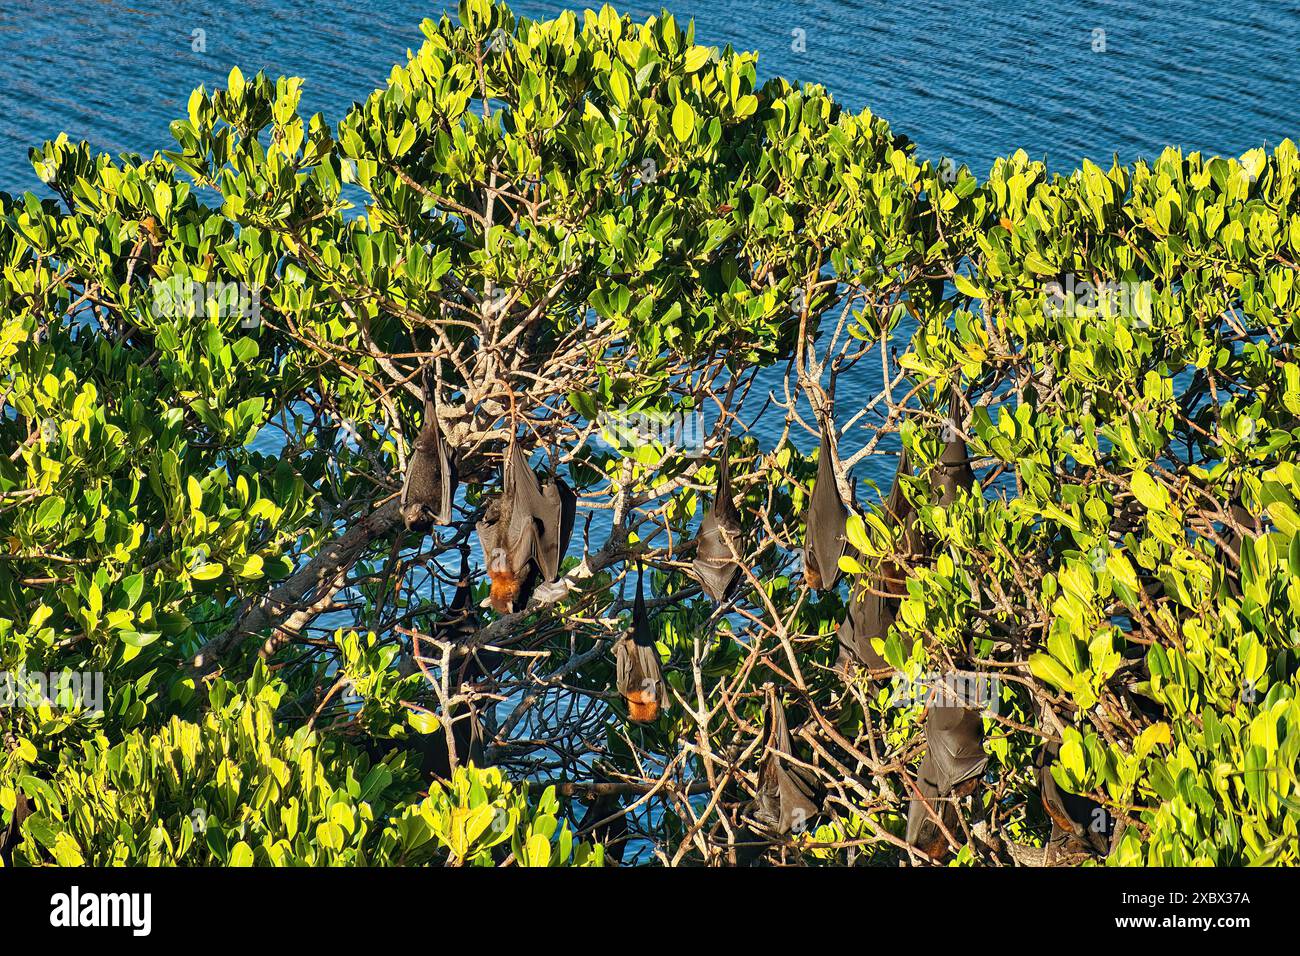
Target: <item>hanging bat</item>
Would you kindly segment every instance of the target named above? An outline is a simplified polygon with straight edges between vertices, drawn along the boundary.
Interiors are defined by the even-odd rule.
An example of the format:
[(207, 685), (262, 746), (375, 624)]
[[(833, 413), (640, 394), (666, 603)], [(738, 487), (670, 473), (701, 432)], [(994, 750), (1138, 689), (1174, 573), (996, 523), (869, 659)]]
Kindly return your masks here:
[(873, 639), (884, 640), (897, 614), (900, 597), (883, 597), (871, 591), (878, 590), (901, 596), (905, 586), (905, 572), (899, 561), (904, 561), (917, 550), (916, 535), (912, 521), (914, 510), (903, 492), (900, 477), (911, 472), (910, 462), (905, 449), (901, 454), (892, 488), (884, 506), (886, 520), (896, 522), (902, 530), (898, 547), (899, 560), (883, 559), (877, 574), (872, 575), (870, 586), (863, 588), (855, 584), (851, 591), (849, 611), (837, 632), (840, 647), (839, 664), (844, 666), (855, 660), (872, 671), (889, 665), (873, 646)]
[(697, 541), (694, 571), (704, 590), (715, 603), (723, 602), (738, 583), (741, 568), (737, 558), (741, 553), (741, 533), (740, 516), (733, 501), (729, 470), (729, 449), (725, 444), (718, 467), (717, 488), (712, 506), (702, 521)]
[[(485, 766), (484, 760), (486, 737), (485, 729), (476, 709), (465, 708), (451, 716), (451, 730), (457, 757), (457, 766), (473, 765), (481, 768)], [(448, 781), (452, 775), (451, 761), (444, 727), (430, 733), (413, 735), (408, 748), (418, 757), (420, 770), (426, 776)]]
[(754, 809), (755, 818), (778, 833), (788, 833), (794, 829), (802, 830), (808, 821), (819, 812), (818, 789), (813, 776), (807, 769), (789, 762), (793, 749), (784, 711), (773, 685), (765, 686), (766, 697), (764, 745), (764, 754), (760, 763)]
[(443, 437), (437, 418), (435, 384), (426, 364), (423, 374), (424, 412), (422, 428), (413, 445), (401, 494), (401, 513), (408, 529), (422, 529), (434, 524), (445, 525), (451, 522), (453, 502), (458, 481), (456, 462)]
[(1225, 524), (1225, 529), (1221, 536), (1233, 551), (1240, 555), (1241, 547), (1245, 540), (1254, 538), (1256, 524), (1255, 519), (1247, 509), (1237, 499), (1229, 503), (1229, 513), (1233, 522), (1245, 529), (1245, 534), (1238, 531), (1231, 525)]
[(936, 782), (942, 795), (949, 795), (983, 775), (989, 759), (983, 745), (983, 721), (979, 711), (960, 706), (941, 706), (936, 704), (929, 707), (925, 727), (927, 750), (933, 762)]
[(1109, 812), (1100, 804), (1086, 796), (1073, 794), (1059, 788), (1050, 770), (1059, 753), (1059, 744), (1050, 741), (1040, 749), (1037, 761), (1037, 770), (1041, 802), (1053, 825), (1048, 846), (1063, 850), (1078, 850), (1103, 856), (1108, 854), (1115, 821)]
[(849, 510), (841, 498), (836, 484), (831, 449), (831, 439), (828, 426), (823, 424), (816, 482), (806, 516), (804, 559), (805, 579), (810, 587), (821, 592), (834, 587), (839, 577), (839, 558), (844, 554), (846, 543), (846, 526)]
[(890, 627), (894, 622), (896, 613), (891, 600), (872, 593), (871, 587), (861, 587), (856, 582), (852, 588), (847, 616), (837, 629), (839, 648), (838, 665), (844, 667), (855, 661), (870, 670), (876, 670), (888, 667), (888, 663), (872, 644), (873, 639), (885, 640)]
[(461, 640), (473, 633), (478, 627), (478, 620), (471, 603), (472, 589), (468, 548), (466, 544), (461, 551), (461, 562), (457, 580), (457, 586), (446, 612), (434, 626), (434, 634), (444, 640)]
[(955, 384), (951, 389), (949, 420), (945, 445), (931, 480), (938, 495), (938, 504), (947, 507), (956, 498), (959, 490), (972, 488), (975, 480), (966, 444), (961, 434), (961, 400), (959, 390)]
[(549, 583), (556, 580), (571, 537), (576, 509), (576, 497), (566, 483), (557, 477), (543, 488), (527, 462), (519, 444), (513, 439), (503, 465), (502, 491), (488, 506), (476, 529), (488, 566), (491, 587), (488, 603), (502, 614), (526, 607), (537, 577)]
[(913, 796), (909, 804), (906, 828), (906, 841), (931, 859), (937, 861), (943, 858), (948, 850), (948, 840), (945, 832), (956, 835), (959, 825), (956, 809), (952, 801), (940, 799), (933, 762), (927, 752), (917, 771), (916, 784), (920, 796)]
[[(953, 801), (973, 793), (988, 764), (988, 756), (983, 747), (983, 721), (978, 711), (949, 704), (942, 700), (928, 708), (925, 725), (927, 752), (918, 771), (917, 785), (923, 799), (913, 798), (909, 807), (907, 841), (936, 860), (946, 852), (947, 840), (932, 815), (936, 812), (951, 833), (957, 816)], [(935, 798), (946, 798), (936, 805)]]
[(615, 648), (617, 689), (628, 705), (629, 717), (633, 722), (646, 723), (655, 721), (661, 712), (664, 695), (663, 680), (659, 657), (651, 632), (643, 591), (643, 570), (638, 565), (638, 578), (632, 617), (633, 621), (632, 634), (622, 636)]
[[(1255, 519), (1240, 502), (1239, 498), (1234, 498), (1229, 504), (1228, 509), (1232, 522), (1244, 528), (1244, 534), (1226, 522), (1220, 537), (1223, 542), (1221, 550), (1226, 549), (1235, 557), (1240, 557), (1243, 545), (1248, 541), (1253, 541), (1255, 534)], [(1243, 594), (1239, 573), (1226, 573), (1226, 585), (1230, 594), (1239, 601)], [(1224, 567), (1231, 568), (1233, 562), (1229, 562)]]

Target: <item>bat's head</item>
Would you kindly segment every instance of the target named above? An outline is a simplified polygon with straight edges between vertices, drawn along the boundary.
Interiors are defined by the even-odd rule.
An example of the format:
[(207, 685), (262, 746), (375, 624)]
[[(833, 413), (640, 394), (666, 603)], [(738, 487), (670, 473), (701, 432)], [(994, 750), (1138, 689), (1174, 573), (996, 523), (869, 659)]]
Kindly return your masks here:
[(430, 429), (426, 429), (419, 434), (414, 443), (413, 447), (416, 453), (428, 456), (432, 456), (436, 455), (438, 448), (438, 436)]
[(426, 518), (425, 508), (422, 503), (414, 502), (409, 502), (401, 507), (401, 514), (408, 530), (413, 528), (425, 522)]

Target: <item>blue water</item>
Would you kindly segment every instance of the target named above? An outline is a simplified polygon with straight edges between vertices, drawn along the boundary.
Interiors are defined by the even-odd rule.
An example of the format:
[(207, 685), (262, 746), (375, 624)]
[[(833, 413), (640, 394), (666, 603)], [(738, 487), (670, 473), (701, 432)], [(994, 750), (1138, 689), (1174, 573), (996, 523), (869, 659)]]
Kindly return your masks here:
[[(925, 155), (948, 155), (983, 173), (995, 157), (1020, 148), (1064, 171), (1084, 158), (1131, 160), (1169, 145), (1232, 154), (1300, 134), (1300, 5), (1284, 0), (1060, 0), (1020, 4), (997, 0), (913, 0), (903, 3), (868, 0), (742, 0), (704, 3), (686, 1), (670, 4), (679, 19), (696, 18), (698, 41), (759, 50), (761, 72), (821, 83), (852, 108), (870, 107), (916, 141)], [(230, 66), (303, 76), (306, 106), (334, 118), (385, 80), (390, 66), (420, 42), (419, 20), (455, 6), (436, 3), (287, 0), (241, 3), (232, 0), (0, 2), (0, 191), (40, 188), (26, 161), (27, 148), (63, 131), (111, 152), (169, 147), (168, 122), (181, 115), (194, 85), (222, 86)], [(518, 12), (535, 18), (553, 15), (567, 5), (528, 0), (514, 4)], [(637, 18), (656, 12), (660, 4), (620, 3)], [(1093, 52), (1093, 30), (1105, 30), (1105, 52)], [(805, 52), (792, 51), (795, 30), (804, 30)], [(204, 30), (205, 53), (192, 51), (196, 30)]]
[[(821, 83), (852, 109), (868, 107), (915, 140), (923, 157), (949, 156), (983, 176), (995, 158), (1020, 148), (1063, 172), (1086, 156), (1103, 162), (1155, 155), (1167, 144), (1230, 155), (1300, 135), (1300, 4), (1275, 0), (1133, 2), (1129, 0), (1076, 0), (1015, 4), (999, 0), (913, 0), (907, 4), (854, 0), (741, 0), (703, 3), (686, 0), (671, 5), (680, 22), (695, 17), (698, 42), (758, 50), (761, 74)], [(392, 65), (421, 42), (420, 18), (454, 11), (454, 4), (300, 0), (242, 3), (233, 0), (20, 2), (0, 0), (0, 191), (43, 190), (27, 162), (27, 149), (63, 132), (112, 153), (170, 148), (169, 121), (183, 115), (189, 93), (196, 85), (223, 86), (230, 67), (305, 77), (304, 109), (322, 112), (333, 122), (385, 80)], [(869, 360), (840, 387), (838, 405), (854, 411), (879, 389), (879, 367)], [(892, 456), (876, 456), (860, 465), (857, 476), (888, 481)], [(534, 18), (553, 16), (565, 4), (520, 0), (515, 11)], [(640, 19), (658, 11), (659, 4), (622, 3), (619, 7)], [(816, 443), (796, 435), (802, 447)]]

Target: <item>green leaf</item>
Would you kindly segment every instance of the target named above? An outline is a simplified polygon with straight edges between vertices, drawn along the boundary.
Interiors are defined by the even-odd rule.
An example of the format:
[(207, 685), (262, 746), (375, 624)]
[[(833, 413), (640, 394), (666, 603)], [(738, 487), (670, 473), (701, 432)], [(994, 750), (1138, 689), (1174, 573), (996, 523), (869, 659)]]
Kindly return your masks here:
[(65, 513), (65, 500), (61, 497), (50, 497), (43, 500), (36, 510), (36, 524), (38, 528), (44, 529), (53, 527), (58, 523)]
[(252, 867), (254, 864), (254, 854), (252, 848), (245, 842), (241, 840), (232, 848), (227, 865), (231, 867)]
[(960, 293), (974, 299), (986, 299), (988, 296), (986, 291), (979, 285), (971, 279), (960, 273), (955, 273), (952, 279), (954, 285)]
[(687, 51), (685, 58), (684, 70), (688, 74), (692, 74), (696, 72), (708, 62), (710, 57), (713, 52), (712, 47), (696, 46)]
[(1157, 513), (1164, 513), (1168, 509), (1170, 500), (1167, 490), (1156, 482), (1147, 472), (1142, 471), (1133, 473), (1132, 482), (1132, 489), (1135, 497), (1150, 511)]
[(420, 711), (407, 711), (407, 720), (410, 726), (419, 734), (430, 734), (436, 732), (441, 726), (437, 717), (431, 713)]
[(679, 141), (686, 142), (690, 140), (693, 134), (696, 120), (695, 112), (685, 99), (678, 99), (674, 108), (672, 116), (672, 127), (675, 135)]
[(191, 572), (191, 576), (194, 580), (201, 581), (206, 581), (213, 580), (222, 576), (225, 570), (223, 564), (219, 562), (208, 562), (199, 566)]
[(1059, 689), (1068, 691), (1073, 685), (1073, 678), (1063, 665), (1053, 657), (1044, 653), (1035, 653), (1030, 656), (1028, 663), (1031, 671), (1035, 676)]

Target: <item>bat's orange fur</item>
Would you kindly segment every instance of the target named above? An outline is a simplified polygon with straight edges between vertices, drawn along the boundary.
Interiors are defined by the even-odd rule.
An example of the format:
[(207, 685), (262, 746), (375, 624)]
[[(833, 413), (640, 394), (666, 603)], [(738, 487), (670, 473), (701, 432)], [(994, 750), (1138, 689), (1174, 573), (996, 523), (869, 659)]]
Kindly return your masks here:
[(658, 719), (660, 708), (657, 698), (652, 691), (634, 691), (624, 696), (629, 706), (629, 716), (632, 721), (642, 723), (651, 722)]
[(503, 552), (494, 555), (489, 567), (490, 587), (489, 602), (498, 613), (507, 614), (512, 612), (521, 587), (521, 582), (511, 570)]
[(1071, 834), (1075, 831), (1075, 823), (1065, 814), (1056, 808), (1044, 797), (1040, 797), (1042, 805), (1049, 817), (1059, 827), (1064, 831)]
[(810, 565), (805, 565), (805, 580), (808, 586), (814, 590), (822, 590), (823, 584), (822, 576), (814, 566)]
[(932, 860), (937, 861), (941, 860), (948, 852), (948, 842), (945, 836), (940, 832), (932, 841), (917, 848)]

